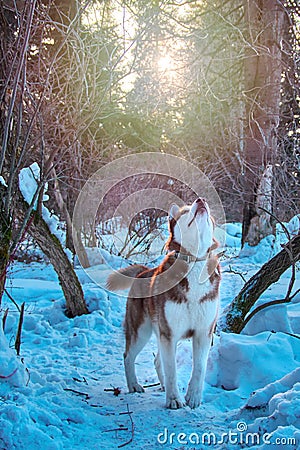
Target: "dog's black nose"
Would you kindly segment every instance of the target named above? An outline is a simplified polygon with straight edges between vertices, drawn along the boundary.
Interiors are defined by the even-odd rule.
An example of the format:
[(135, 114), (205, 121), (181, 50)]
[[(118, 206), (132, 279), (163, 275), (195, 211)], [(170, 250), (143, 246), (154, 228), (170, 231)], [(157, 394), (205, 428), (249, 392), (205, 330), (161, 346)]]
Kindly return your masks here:
[(196, 201), (196, 203), (202, 204), (203, 205), (206, 201), (206, 199), (204, 198), (198, 198)]

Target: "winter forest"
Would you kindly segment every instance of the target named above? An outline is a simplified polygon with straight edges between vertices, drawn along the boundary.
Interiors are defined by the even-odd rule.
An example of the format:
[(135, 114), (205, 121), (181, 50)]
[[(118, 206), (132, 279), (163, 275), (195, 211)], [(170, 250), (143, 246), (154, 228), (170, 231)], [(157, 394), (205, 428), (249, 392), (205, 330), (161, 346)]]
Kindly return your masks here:
[[(0, 450), (79, 450), (126, 448), (149, 449), (300, 449), (300, 57), (300, 8), (298, 0), (4, 0), (0, 1), (0, 424)], [(111, 292), (105, 284), (110, 273), (136, 263), (155, 268), (165, 258), (168, 235), (168, 213), (171, 203), (192, 204), (198, 196), (207, 198), (214, 220), (221, 269), (220, 306), (207, 366), (202, 403), (198, 408), (167, 409), (154, 367), (156, 344), (154, 335), (136, 360), (136, 370), (145, 393), (128, 394), (123, 361), (125, 340), (123, 326), (128, 291)], [(179, 391), (184, 398), (192, 367), (192, 341), (188, 339), (178, 342), (176, 359)]]

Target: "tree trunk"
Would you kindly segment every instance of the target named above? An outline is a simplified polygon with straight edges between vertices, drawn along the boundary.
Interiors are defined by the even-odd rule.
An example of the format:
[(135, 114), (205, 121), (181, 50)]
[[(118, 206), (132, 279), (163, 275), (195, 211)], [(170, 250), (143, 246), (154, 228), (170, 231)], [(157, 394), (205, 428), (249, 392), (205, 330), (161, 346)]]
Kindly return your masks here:
[[(246, 51), (245, 66), (245, 81), (246, 115), (244, 152), (245, 163), (244, 178), (244, 199), (242, 244), (256, 245), (264, 237), (273, 233), (273, 228), (270, 215), (260, 209), (260, 201), (266, 197), (269, 213), (273, 210), (272, 191), (272, 168), (277, 149), (277, 130), (279, 123), (280, 102), (281, 94), (281, 81), (283, 69), (283, 58), (281, 46), (281, 39), (284, 33), (286, 17), (284, 9), (280, 3), (273, 0), (246, 0), (246, 14), (248, 26), (248, 40), (249, 44)], [(264, 177), (268, 177), (267, 186), (264, 181)]]
[(245, 317), (257, 300), (266, 289), (274, 283), (278, 281), (280, 277), (289, 267), (300, 259), (300, 234), (299, 234), (286, 244), (283, 250), (276, 255), (269, 261), (263, 265), (261, 269), (249, 280), (247, 282), (239, 293), (232, 302), (226, 309), (225, 314), (225, 323), (222, 327), (222, 331), (228, 332), (239, 333), (241, 332), (244, 326)]
[[(37, 212), (33, 211), (34, 218), (30, 224), (28, 232), (39, 246), (43, 252), (49, 259), (49, 260), (57, 274), (66, 300), (66, 312), (69, 317), (74, 317), (79, 315), (86, 314), (89, 312), (86, 305), (82, 289), (74, 270), (63, 249), (58, 239), (50, 231), (48, 226), (41, 216)], [(19, 218), (23, 221), (29, 206), (20, 194), (18, 198), (19, 214)]]

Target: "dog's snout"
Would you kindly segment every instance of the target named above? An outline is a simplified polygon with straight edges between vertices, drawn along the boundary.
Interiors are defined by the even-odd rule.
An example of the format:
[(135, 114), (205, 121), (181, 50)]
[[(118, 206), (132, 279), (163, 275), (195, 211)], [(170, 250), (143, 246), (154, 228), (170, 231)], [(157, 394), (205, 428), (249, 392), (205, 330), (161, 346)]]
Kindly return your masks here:
[(207, 204), (205, 199), (200, 197), (199, 198), (195, 200), (191, 208), (190, 213), (192, 215), (192, 219), (189, 221), (188, 226), (189, 226), (193, 223), (195, 219), (198, 215), (201, 216), (205, 213), (209, 213), (208, 205)]

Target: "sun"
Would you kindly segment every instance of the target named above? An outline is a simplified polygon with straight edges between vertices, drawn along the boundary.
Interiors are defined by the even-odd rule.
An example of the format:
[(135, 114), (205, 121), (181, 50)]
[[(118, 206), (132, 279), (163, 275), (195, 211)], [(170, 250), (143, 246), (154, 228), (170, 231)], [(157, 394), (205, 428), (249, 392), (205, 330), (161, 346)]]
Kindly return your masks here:
[(169, 54), (165, 53), (165, 54), (161, 56), (157, 59), (156, 66), (159, 78), (162, 83), (163, 79), (164, 81), (169, 83), (174, 81), (177, 77), (177, 67), (176, 62), (173, 57)]
[(174, 74), (174, 73), (176, 70), (176, 64), (174, 60), (170, 54), (164, 54), (166, 55), (160, 57), (157, 61), (157, 67), (159, 72), (168, 73), (169, 75)]
[(172, 57), (171, 59), (170, 55), (166, 55), (159, 58), (157, 63), (158, 67), (159, 70), (164, 72), (165, 71), (174, 69), (173, 64)]

